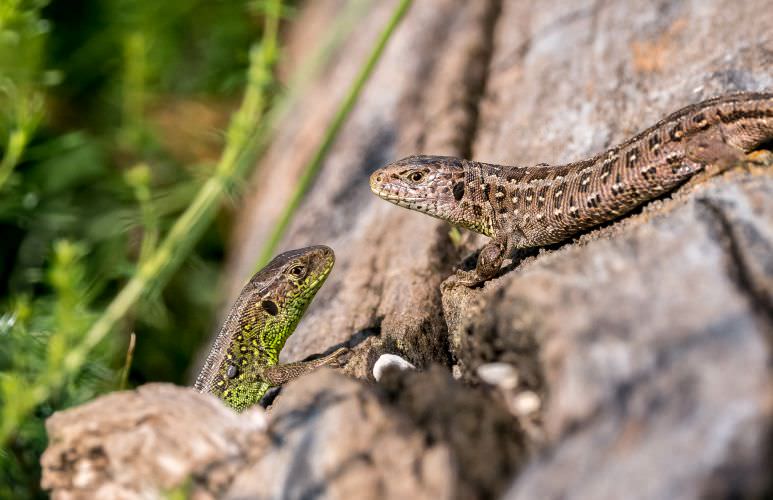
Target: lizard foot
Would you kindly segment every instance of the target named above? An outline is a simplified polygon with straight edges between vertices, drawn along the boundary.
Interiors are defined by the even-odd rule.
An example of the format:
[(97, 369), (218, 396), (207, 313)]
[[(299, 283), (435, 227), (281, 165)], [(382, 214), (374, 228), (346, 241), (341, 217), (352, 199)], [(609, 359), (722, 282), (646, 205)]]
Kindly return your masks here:
[(334, 368), (339, 368), (345, 365), (348, 361), (348, 357), (347, 355), (351, 352), (349, 348), (345, 347), (341, 347), (329, 355), (324, 357), (324, 365)]
[(773, 165), (773, 152), (766, 150), (757, 150), (747, 154), (746, 159), (747, 163), (751, 164), (752, 168), (769, 167), (767, 166)]
[(480, 277), (476, 271), (469, 271), (457, 270), (454, 275), (452, 275), (441, 284), (441, 289), (444, 290), (450, 289), (459, 286), (474, 287), (482, 284), (486, 281)]

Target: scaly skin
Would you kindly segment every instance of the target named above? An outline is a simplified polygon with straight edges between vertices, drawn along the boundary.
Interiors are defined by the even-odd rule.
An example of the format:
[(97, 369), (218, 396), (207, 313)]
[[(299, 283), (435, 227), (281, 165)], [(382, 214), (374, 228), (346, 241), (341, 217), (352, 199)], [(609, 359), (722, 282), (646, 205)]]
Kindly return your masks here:
[(740, 93), (715, 98), (683, 108), (632, 138), (590, 159), (561, 166), (538, 165), (527, 167), (491, 165), (452, 157), (430, 156), (410, 156), (375, 171), (370, 178), (371, 189), (378, 196), (397, 205), (427, 214), (491, 237), (492, 241), (481, 250), (475, 272), (458, 272), (456, 283), (474, 285), (496, 276), (503, 261), (515, 249), (541, 246), (563, 241), (582, 231), (625, 214), (645, 202), (670, 191), (689, 180), (717, 174), (741, 159), (745, 153), (773, 139), (773, 93)]
[(201, 392), (214, 394), (235, 410), (240, 411), (257, 403), (270, 387), (282, 384), (324, 365), (335, 364), (339, 356), (348, 351), (344, 347), (321, 359), (278, 365), (279, 353), (333, 267), (334, 252), (326, 246), (314, 246), (284, 253), (276, 257), (264, 268), (254, 275), (239, 295), (226, 320), (195, 383), (195, 389)]

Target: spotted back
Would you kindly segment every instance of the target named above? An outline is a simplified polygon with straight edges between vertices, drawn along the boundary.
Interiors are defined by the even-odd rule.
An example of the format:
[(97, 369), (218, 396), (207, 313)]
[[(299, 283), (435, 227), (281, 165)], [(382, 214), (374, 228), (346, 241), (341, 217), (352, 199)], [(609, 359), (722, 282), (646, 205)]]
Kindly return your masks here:
[(492, 237), (507, 235), (515, 247), (535, 247), (559, 242), (583, 230), (615, 218), (650, 200), (670, 191), (710, 164), (740, 157), (742, 153), (773, 139), (773, 93), (739, 93), (716, 98), (683, 108), (623, 143), (586, 160), (559, 166), (542, 164), (528, 167), (493, 165), (443, 156), (413, 156), (402, 159), (376, 171), (370, 179), (373, 192), (392, 203), (428, 214)]

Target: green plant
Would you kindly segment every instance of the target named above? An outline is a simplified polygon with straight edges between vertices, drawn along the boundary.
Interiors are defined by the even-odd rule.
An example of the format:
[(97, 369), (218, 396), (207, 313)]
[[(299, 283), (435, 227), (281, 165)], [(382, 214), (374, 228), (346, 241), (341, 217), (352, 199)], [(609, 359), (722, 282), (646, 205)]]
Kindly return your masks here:
[[(256, 111), (264, 109), (275, 93), (270, 65), (276, 60), (278, 11), (256, 10), (255, 3), (232, 0), (213, 6), (202, 0), (163, 2), (132, 0), (53, 2), (13, 0), (0, 2), (0, 252), (0, 498), (40, 496), (38, 460), (46, 442), (43, 421), (56, 410), (81, 403), (129, 382), (156, 379), (183, 381), (194, 349), (209, 332), (217, 270), (223, 255), (221, 229), (201, 220), (196, 234), (185, 234), (188, 244), (170, 247), (161, 239), (202, 188), (211, 193), (212, 181), (201, 180), (199, 173), (208, 167), (185, 164), (165, 149), (154, 120), (154, 109), (165, 105), (165, 95), (184, 103), (205, 94), (226, 102), (245, 79), (249, 39), (259, 34), (272, 52), (253, 87), (259, 87), (257, 102), (254, 90), (248, 90), (239, 124), (254, 127)], [(113, 335), (97, 338), (88, 335), (119, 287), (139, 274), (152, 281), (114, 324)], [(186, 64), (192, 51), (204, 54), (218, 77), (202, 67), (184, 89), (169, 75)], [(250, 160), (233, 151), (246, 148), (251, 134), (234, 126), (227, 138), (226, 157), (246, 160), (238, 174), (246, 172)], [(239, 182), (222, 163), (211, 175), (225, 193)], [(148, 266), (159, 264), (159, 252), (165, 252), (176, 265), (187, 262), (182, 273), (170, 268), (156, 276)], [(138, 331), (138, 351), (134, 369), (125, 354), (130, 331)], [(190, 47), (189, 39), (215, 39), (229, 45)], [(267, 20), (262, 26), (245, 21), (245, 14)], [(205, 210), (211, 219), (223, 194)], [(223, 15), (215, 26), (209, 20), (213, 9)], [(280, 6), (274, 0), (263, 7)]]
[(265, 245), (255, 266), (256, 271), (265, 266), (276, 252), (277, 247), (301, 201), (319, 170), (324, 159), (353, 108), (362, 90), (372, 73), (394, 31), (411, 5), (412, 0), (401, 0), (398, 4), (372, 50), (349, 89), (344, 99), (326, 130), (321, 142), (312, 158), (303, 170), (302, 174), (291, 197), (281, 215), (268, 241)]
[[(52, 412), (88, 401), (99, 394), (152, 379), (184, 383), (195, 351), (210, 332), (231, 200), (294, 101), (368, 7), (370, 0), (353, 1), (332, 26), (328, 36), (282, 90), (272, 72), (279, 56), (278, 33), (280, 18), (292, 15), (292, 8), (279, 0), (172, 0), (80, 0), (71, 3), (36, 0), (0, 0), (0, 273), (0, 498), (41, 497), (38, 460), (47, 443), (43, 423)], [(222, 153), (216, 162), (208, 156), (181, 157), (171, 144), (187, 140), (170, 136), (182, 125), (177, 111), (189, 108), (232, 119), (221, 139)], [(288, 219), (351, 108), (394, 27), (411, 2), (403, 1), (331, 126), (288, 211)], [(240, 106), (232, 113), (237, 92), (244, 88)], [(164, 129), (161, 116), (172, 116), (172, 125)]]

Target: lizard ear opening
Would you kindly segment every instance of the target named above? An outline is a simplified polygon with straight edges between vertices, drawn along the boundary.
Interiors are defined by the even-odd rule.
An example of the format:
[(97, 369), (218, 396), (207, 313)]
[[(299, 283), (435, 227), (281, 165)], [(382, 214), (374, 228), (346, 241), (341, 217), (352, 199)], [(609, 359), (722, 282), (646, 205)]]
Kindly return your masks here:
[(453, 195), (456, 201), (460, 201), (463, 198), (465, 191), (464, 181), (460, 181), (453, 185)]
[(261, 305), (266, 312), (270, 315), (275, 317), (278, 313), (278, 307), (275, 302), (274, 302), (270, 300), (262, 300)]

